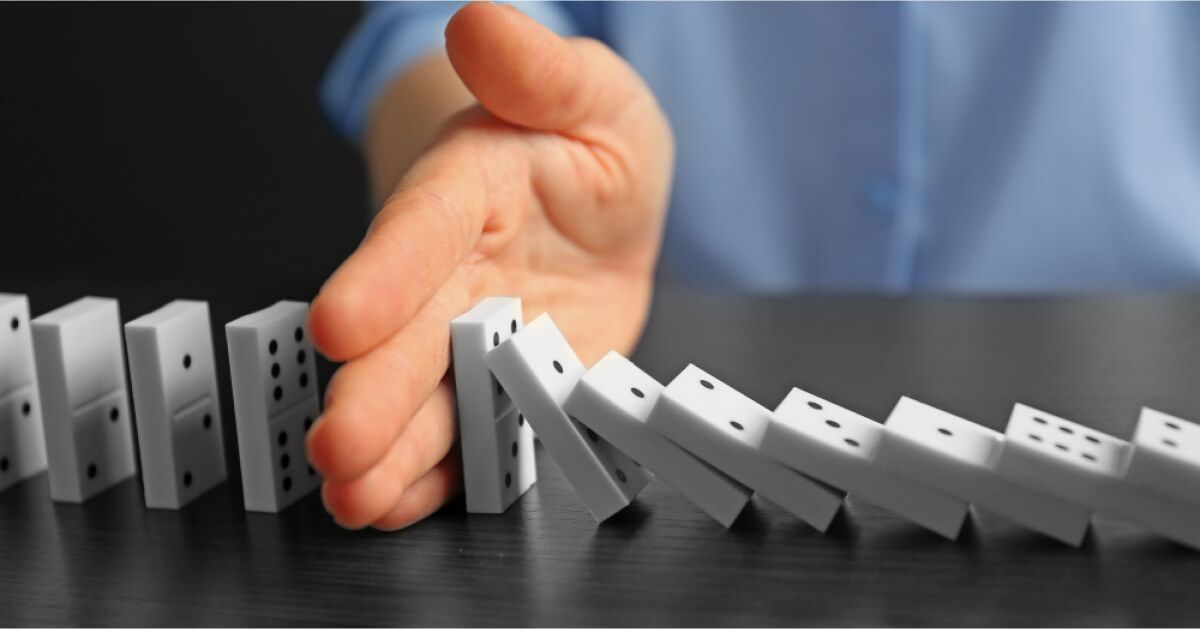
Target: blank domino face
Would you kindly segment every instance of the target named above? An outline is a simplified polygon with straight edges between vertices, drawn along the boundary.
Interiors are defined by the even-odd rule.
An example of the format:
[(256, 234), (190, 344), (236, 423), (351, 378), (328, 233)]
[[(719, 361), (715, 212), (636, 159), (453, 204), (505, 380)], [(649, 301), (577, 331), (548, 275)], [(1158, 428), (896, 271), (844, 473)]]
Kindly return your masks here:
[(664, 390), (648, 421), (653, 429), (698, 457), (787, 510), (818, 530), (825, 531), (840, 508), (844, 497), (841, 493), (790, 469), (762, 452), (762, 440), (772, 416), (771, 412), (694, 365), (688, 365)]
[[(1024, 484), (1040, 487), (1060, 497), (1140, 524), (1152, 531), (1200, 550), (1200, 507), (1128, 481), (1126, 474), (1134, 447), (1130, 443), (1034, 408), (1016, 404), (1006, 431), (1009, 442), (997, 466), (1000, 474)], [(1153, 426), (1147, 434), (1156, 434)]]
[(584, 366), (548, 315), (543, 314), (487, 354), (485, 361), (539, 437), (575, 491), (597, 521), (603, 521), (628, 505), (650, 478), (650, 474), (601, 438), (590, 438), (585, 427), (567, 415), (562, 406), (585, 371)]
[(269, 307), (226, 324), (226, 329), (245, 507), (251, 511), (279, 512), (318, 486), (321, 480), (305, 459), (304, 435), (320, 413), (314, 354), (306, 325), (308, 305), (302, 302), (281, 301)]
[(872, 465), (872, 458), (884, 431), (881, 424), (794, 387), (778, 407), (764, 437), (763, 451), (791, 468), (869, 501), (949, 539), (956, 539), (969, 508), (967, 502), (898, 475), (883, 471)]
[(730, 526), (749, 500), (751, 490), (689, 453), (651, 429), (647, 421), (664, 387), (617, 352), (611, 352), (584, 374), (565, 404), (567, 412), (678, 491), (726, 527)]
[(1131, 483), (1200, 507), (1200, 425), (1148, 408), (1143, 407), (1133, 439), (1133, 449), (1126, 474), (1127, 480)]
[(1090, 522), (1090, 511), (1086, 508), (1005, 479), (996, 472), (996, 459), (1007, 449), (1004, 437), (1000, 433), (904, 396), (890, 414), (874, 455), (874, 464), (883, 472), (903, 476), (981, 508), (992, 511), (1019, 524), (1073, 546), (1081, 544)]
[(154, 508), (179, 508), (226, 479), (221, 418), (208, 306), (205, 302), (178, 300), (126, 324), (126, 341), (135, 405), (146, 506)]
[[(451, 322), (451, 336), (467, 511), (473, 513), (502, 513), (537, 480), (532, 431), (522, 416), (512, 412), (512, 401), (484, 362), (484, 356), (521, 328), (522, 314), (520, 299), (508, 297), (490, 297), (482, 300), (474, 307)], [(507, 454), (516, 444), (516, 455)]]
[(28, 302), (25, 296), (0, 293), (0, 491), (47, 468), (41, 410), (33, 352)]
[(125, 367), (117, 301), (110, 299), (86, 297), (32, 320), (32, 328), (45, 433), (52, 498), (58, 501), (81, 502), (136, 473), (129, 406), (124, 377)]

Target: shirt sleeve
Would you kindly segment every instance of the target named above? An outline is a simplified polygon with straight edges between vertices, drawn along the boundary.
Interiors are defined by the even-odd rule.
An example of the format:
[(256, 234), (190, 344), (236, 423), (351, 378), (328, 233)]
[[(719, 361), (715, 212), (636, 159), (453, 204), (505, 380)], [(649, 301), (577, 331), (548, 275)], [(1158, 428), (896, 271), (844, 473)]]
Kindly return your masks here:
[[(357, 142), (361, 139), (372, 104), (396, 74), (424, 55), (444, 45), (444, 28), (462, 2), (369, 2), (363, 17), (346, 39), (328, 67), (320, 87), (320, 100), (325, 113), (338, 132), (349, 140)], [(547, 27), (564, 36), (576, 34), (578, 29), (570, 13), (554, 2), (519, 2), (513, 4)]]

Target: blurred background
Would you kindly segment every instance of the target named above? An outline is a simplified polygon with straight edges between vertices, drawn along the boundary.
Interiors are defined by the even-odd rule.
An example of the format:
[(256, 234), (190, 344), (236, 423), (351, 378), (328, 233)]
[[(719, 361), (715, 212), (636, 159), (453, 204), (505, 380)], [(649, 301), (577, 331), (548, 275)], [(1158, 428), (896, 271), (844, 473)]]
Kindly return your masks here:
[[(1200, 5), (1044, 3), (931, 4), (917, 3), (570, 3), (521, 6), (524, 10), (608, 42), (648, 81), (676, 130), (677, 162), (660, 277), (677, 284), (750, 292), (991, 293), (1194, 291), (1200, 283), (1200, 140), (1194, 115), (1200, 104)], [(264, 305), (280, 298), (308, 299), (363, 235), (368, 200), (363, 166), (354, 143), (341, 137), (320, 107), (320, 82), (366, 9), (361, 3), (65, 5), (0, 4), (0, 254), (0, 290), (27, 292), (37, 313), (84, 293), (213, 298), (238, 292)], [(393, 61), (395, 42), (436, 45), (456, 4), (377, 4), (368, 28), (360, 28), (339, 65), (348, 84)]]
[[(131, 283), (151, 297), (213, 296), (223, 289), (258, 292), (264, 305), (280, 298), (308, 299), (362, 235), (367, 200), (361, 163), (355, 148), (337, 136), (319, 110), (317, 87), (326, 66), (362, 9), (358, 3), (30, 4), (0, 4), (0, 217), (0, 290), (29, 293), (35, 315), (74, 299), (79, 293), (125, 295)], [(124, 319), (141, 314), (127, 309)]]

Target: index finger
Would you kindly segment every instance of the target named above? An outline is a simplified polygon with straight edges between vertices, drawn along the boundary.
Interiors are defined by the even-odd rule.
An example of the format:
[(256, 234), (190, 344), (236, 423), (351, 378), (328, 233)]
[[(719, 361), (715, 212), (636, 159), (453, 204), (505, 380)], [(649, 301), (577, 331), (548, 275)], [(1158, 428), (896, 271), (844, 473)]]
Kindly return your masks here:
[(452, 142), (439, 146), (417, 163), (375, 219), (363, 242), (326, 282), (312, 305), (309, 324), (315, 345), (331, 360), (343, 361), (358, 357), (384, 341), (402, 327), (435, 293), (476, 244), (485, 222), (484, 184), (475, 155)]

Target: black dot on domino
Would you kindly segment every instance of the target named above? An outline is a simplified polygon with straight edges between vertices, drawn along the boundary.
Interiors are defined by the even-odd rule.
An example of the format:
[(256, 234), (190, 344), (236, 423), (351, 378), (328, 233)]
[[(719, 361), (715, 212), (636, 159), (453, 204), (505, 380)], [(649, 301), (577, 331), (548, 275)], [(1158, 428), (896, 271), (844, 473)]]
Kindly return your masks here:
[(1043, 441), (1042, 437), (1036, 434), (1030, 433), (1029, 438), (1037, 442), (1041, 442)]
[(1176, 431), (1180, 430), (1180, 426), (1176, 423), (1169, 421), (1165, 421), (1164, 424), (1166, 427)]
[(9, 464), (9, 459), (6, 457), (0, 457), (0, 473), (8, 472)]
[(1065, 445), (1061, 443), (1054, 443), (1055, 447), (1059, 450), (1064, 452), (1069, 451), (1069, 448)]
[(524, 418), (523, 414), (519, 414), (518, 417), (518, 426), (523, 426), (525, 422), (525, 418)]
[(280, 431), (278, 438), (278, 442), (280, 446), (285, 446), (288, 440), (288, 436), (286, 431)]
[(282, 482), (282, 487), (285, 492), (290, 490), (292, 485), (292, 481), (290, 476), (285, 476)]
[(270, 370), (271, 376), (276, 379), (280, 374), (281, 369), (279, 363), (273, 363)]
[(307, 355), (305, 349), (300, 349), (297, 353), (297, 363), (303, 365), (306, 361)]
[(211, 414), (205, 414), (202, 421), (203, 428), (210, 429), (212, 422), (212, 418)]
[(825, 420), (825, 423), (829, 426), (836, 429), (841, 427), (839, 423), (833, 420)]
[(493, 335), (492, 339), (493, 345), (494, 347), (498, 346), (500, 341), (498, 332), (494, 332)]
[(13, 331), (14, 331), (18, 330), (19, 326), (19, 320), (17, 317), (13, 317), (10, 322), (10, 326)]
[(742, 424), (736, 421), (732, 420), (729, 422), (732, 427), (738, 430), (744, 430), (744, 428)]
[(511, 452), (513, 457), (516, 457), (518, 453), (518, 443), (514, 441), (512, 444), (511, 448)]
[(1097, 458), (1093, 455), (1089, 453), (1083, 453), (1082, 456), (1085, 459), (1092, 462), (1096, 462)]
[(857, 447), (860, 445), (858, 441), (851, 438), (845, 438), (844, 441), (847, 444), (851, 446)]
[(1067, 434), (1074, 434), (1074, 432), (1070, 427), (1064, 426), (1059, 426), (1059, 430), (1064, 433)]
[(515, 319), (511, 321), (510, 328), (511, 332), (514, 333), (517, 331), (517, 323)]
[(109, 415), (111, 422), (117, 422), (120, 416), (120, 412), (117, 407), (113, 407), (110, 411)]
[(553, 360), (553, 366), (556, 371), (561, 374), (564, 373), (564, 369), (559, 361), (555, 360), (554, 362)]
[(306, 388), (308, 381), (308, 375), (306, 372), (302, 372), (299, 377), (299, 384), (301, 388)]
[(281, 469), (287, 469), (290, 465), (290, 456), (286, 453), (281, 455), (280, 461), (280, 465)]
[(639, 398), (643, 398), (645, 397), (643, 392), (639, 389), (635, 387), (631, 387), (631, 391), (633, 395)]
[(710, 382), (708, 380), (702, 379), (701, 378), (700, 383), (704, 388), (712, 390), (713, 388), (714, 390), (714, 385)]
[(809, 401), (807, 404), (809, 407), (815, 410), (823, 410), (823, 406), (819, 403), (815, 401)]
[(269, 354), (273, 356), (277, 353), (278, 349), (278, 344), (276, 340), (272, 339), (268, 344), (268, 348)]
[(185, 471), (182, 480), (183, 486), (186, 488), (191, 486), (193, 478), (190, 471)]
[(293, 335), (296, 342), (301, 342), (305, 336), (301, 327), (296, 327)]
[(1044, 419), (1040, 417), (1035, 416), (1031, 419), (1034, 421), (1039, 424), (1046, 425), (1047, 421)]
[(95, 463), (90, 463), (87, 468), (86, 472), (89, 479), (94, 479), (98, 473), (98, 469)]
[(282, 397), (283, 392), (281, 386), (275, 386), (273, 392), (273, 397), (275, 401), (280, 401)]
[(1170, 447), (1176, 447), (1178, 446), (1177, 442), (1171, 439), (1165, 438), (1162, 441), (1164, 445), (1166, 445)]
[(32, 408), (30, 402), (27, 401), (23, 403), (21, 410), (23, 416), (28, 416), (31, 412)]
[(192, 359), (190, 354), (185, 354), (183, 358), (182, 364), (185, 369), (189, 369), (192, 363)]
[(512, 482), (512, 478), (511, 473), (506, 473), (505, 478), (505, 486), (506, 488), (511, 487)]
[(1100, 440), (1092, 435), (1088, 435), (1084, 437), (1088, 441), (1094, 444), (1099, 444)]
[(616, 475), (620, 482), (625, 483), (627, 482), (627, 478), (625, 474), (622, 470), (618, 469), (616, 471)]
[(945, 428), (938, 428), (937, 431), (942, 434), (948, 436), (952, 436), (953, 433), (949, 430)]

